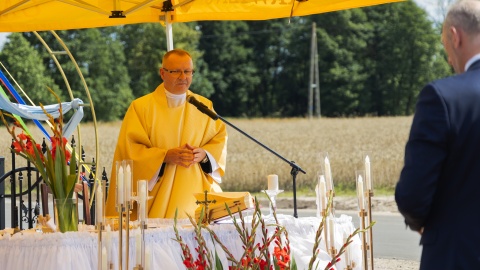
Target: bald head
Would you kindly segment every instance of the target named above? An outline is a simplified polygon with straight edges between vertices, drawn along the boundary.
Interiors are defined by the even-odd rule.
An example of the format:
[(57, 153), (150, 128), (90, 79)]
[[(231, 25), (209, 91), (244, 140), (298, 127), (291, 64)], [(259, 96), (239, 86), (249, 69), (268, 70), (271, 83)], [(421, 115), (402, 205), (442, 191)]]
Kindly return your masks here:
[(480, 53), (480, 1), (474, 0), (457, 0), (449, 9), (442, 30), (442, 39), (448, 58), (448, 62), (454, 69), (456, 73), (463, 73), (465, 70), (465, 65), (469, 59), (475, 55)]
[(164, 54), (162, 63), (163, 62), (164, 63), (168, 61), (169, 57), (173, 55), (182, 56), (182, 57), (187, 56), (191, 59), (192, 58), (190, 54), (186, 51), (181, 49), (173, 49)]
[(448, 12), (444, 24), (444, 26), (448, 27), (453, 26), (462, 29), (466, 34), (474, 36), (476, 35), (480, 35), (480, 1), (470, 0), (459, 0), (453, 3)]

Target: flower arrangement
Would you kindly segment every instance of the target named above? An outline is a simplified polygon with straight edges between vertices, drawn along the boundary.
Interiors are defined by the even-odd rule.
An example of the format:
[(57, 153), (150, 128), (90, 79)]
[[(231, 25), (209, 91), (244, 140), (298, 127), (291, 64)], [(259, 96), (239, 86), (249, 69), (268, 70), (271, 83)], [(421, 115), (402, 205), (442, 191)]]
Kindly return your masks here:
[[(12, 115), (8, 113), (0, 111), (0, 115), (2, 120), (13, 139), (13, 146), (12, 151), (26, 159), (33, 164), (41, 175), (43, 180), (50, 189), (53, 195), (56, 200), (73, 198), (73, 194), (77, 178), (76, 173), (75, 151), (74, 147), (71, 154), (66, 148), (67, 140), (63, 135), (63, 117), (61, 105), (59, 106), (60, 115), (56, 121), (44, 108), (40, 103), (42, 109), (48, 118), (48, 122), (54, 135), (50, 138), (52, 147), (43, 152), (41, 146), (29, 135), (24, 133), (25, 131), (17, 119)], [(62, 224), (59, 225), (62, 232), (66, 230), (75, 230), (77, 224), (71, 224), (75, 228), (62, 228)], [(59, 206), (57, 202), (57, 208), (59, 219), (61, 218), (60, 207), (64, 210), (65, 205)], [(13, 127), (8, 123), (5, 116), (13, 120)], [(50, 89), (49, 90), (55, 95), (60, 105), (59, 97)], [(21, 133), (16, 133), (16, 127), (20, 127)], [(65, 209), (70, 212), (77, 209)], [(79, 222), (75, 220), (71, 222)]]
[[(228, 207), (226, 207), (242, 242), (242, 246), (244, 251), (240, 259), (237, 260), (224, 244), (220, 240), (216, 234), (207, 224), (195, 221), (191, 216), (187, 216), (194, 228), (195, 236), (198, 245), (195, 249), (198, 257), (194, 258), (189, 248), (184, 242), (177, 229), (177, 219), (175, 214), (174, 223), (175, 239), (180, 245), (182, 252), (182, 257), (185, 267), (190, 270), (206, 269), (224, 269), (218, 257), (217, 253), (213, 254), (206, 245), (206, 242), (201, 232), (205, 230), (209, 233), (215, 243), (219, 244), (225, 253), (230, 264), (229, 270), (249, 269), (256, 270), (296, 270), (297, 266), (294, 259), (290, 253), (290, 244), (287, 230), (279, 224), (275, 211), (272, 212), (276, 223), (267, 225), (262, 217), (258, 202), (255, 199), (255, 207), (250, 227), (248, 228), (241, 211), (238, 212), (239, 220), (230, 212)], [(332, 258), (325, 268), (325, 270), (333, 269), (334, 265), (339, 262), (342, 255), (346, 250), (347, 246), (352, 243), (354, 236), (369, 229), (374, 223), (373, 221), (371, 225), (363, 230), (357, 229), (349, 235), (345, 242), (336, 254)], [(323, 229), (327, 216), (325, 213), (317, 230), (311, 259), (308, 268), (309, 270), (319, 268), (314, 264), (319, 253), (319, 246)], [(262, 235), (260, 243), (255, 243), (256, 236), (258, 229)], [(275, 227), (273, 234), (269, 237), (267, 226)], [(203, 220), (204, 214), (202, 210), (199, 221)], [(330, 196), (328, 205), (331, 205), (332, 196)], [(268, 248), (274, 244), (273, 252)], [(328, 213), (328, 206), (325, 212)]]
[[(257, 269), (261, 270), (272, 269), (297, 269), (295, 262), (290, 255), (290, 248), (288, 238), (288, 234), (284, 227), (280, 226), (277, 219), (277, 224), (273, 225), (276, 228), (273, 234), (269, 237), (267, 226), (262, 218), (258, 203), (256, 202), (250, 229), (247, 229), (247, 224), (244, 219), (241, 211), (238, 212), (240, 217), (239, 224), (228, 207), (226, 207), (240, 237), (243, 245), (244, 252), (238, 261), (224, 244), (219, 239), (215, 232), (208, 227), (208, 224), (198, 223), (190, 216), (188, 216), (195, 229), (195, 238), (199, 246), (195, 249), (198, 255), (196, 259), (193, 258), (189, 248), (183, 241), (176, 227), (176, 214), (174, 221), (174, 228), (177, 242), (179, 243), (182, 250), (183, 261), (186, 268), (190, 270), (206, 269), (224, 269), (215, 251), (215, 265), (213, 264), (212, 253), (208, 249), (204, 238), (201, 232), (203, 229), (209, 232), (215, 242), (219, 244), (226, 254), (231, 265), (228, 270), (247, 269)], [(255, 243), (256, 233), (260, 226), (263, 243)], [(273, 254), (270, 254), (269, 247), (273, 242), (275, 245)], [(204, 214), (202, 210), (199, 220), (203, 220)]]

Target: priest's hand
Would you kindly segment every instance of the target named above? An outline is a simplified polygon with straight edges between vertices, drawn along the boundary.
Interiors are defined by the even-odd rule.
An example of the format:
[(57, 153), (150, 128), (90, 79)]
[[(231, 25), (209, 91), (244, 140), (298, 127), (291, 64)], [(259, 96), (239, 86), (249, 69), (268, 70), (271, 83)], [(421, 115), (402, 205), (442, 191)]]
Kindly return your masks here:
[(193, 161), (193, 163), (199, 163), (203, 161), (207, 156), (206, 151), (203, 149), (199, 147), (192, 146), (188, 144), (186, 144), (187, 149), (188, 149), (192, 150), (194, 158)]
[(169, 149), (166, 154), (164, 159), (164, 163), (177, 165), (188, 168), (189, 167), (193, 164), (194, 160), (194, 154), (192, 150), (190, 149), (185, 145), (180, 147)]

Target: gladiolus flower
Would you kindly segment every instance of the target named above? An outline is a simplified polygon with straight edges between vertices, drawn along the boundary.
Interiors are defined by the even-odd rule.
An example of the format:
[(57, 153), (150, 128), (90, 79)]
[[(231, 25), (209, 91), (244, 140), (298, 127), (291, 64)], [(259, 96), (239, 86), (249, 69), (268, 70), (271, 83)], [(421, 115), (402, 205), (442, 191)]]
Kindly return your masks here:
[(193, 263), (186, 259), (183, 261), (183, 264), (188, 268), (194, 267), (194, 264)]
[(16, 141), (13, 142), (14, 150), (17, 154), (18, 153), (22, 152), (23, 149), (20, 143)]
[(23, 133), (18, 134), (17, 137), (21, 140), (26, 140), (30, 138), (30, 137), (22, 132)]
[(285, 247), (282, 249), (278, 246), (274, 248), (274, 256), (276, 257), (278, 264), (278, 265), (282, 270), (288, 267), (288, 264), (290, 260), (290, 256), (288, 253), (286, 248)]

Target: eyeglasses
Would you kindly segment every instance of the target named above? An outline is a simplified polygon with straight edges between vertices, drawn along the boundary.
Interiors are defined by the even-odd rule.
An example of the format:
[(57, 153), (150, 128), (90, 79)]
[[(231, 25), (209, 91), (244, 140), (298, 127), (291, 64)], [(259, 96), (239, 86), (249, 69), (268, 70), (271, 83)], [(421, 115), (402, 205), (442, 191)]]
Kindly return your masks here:
[(180, 70), (178, 69), (174, 70), (170, 70), (165, 68), (161, 68), (164, 70), (175, 76), (179, 76), (183, 73), (184, 74), (188, 77), (193, 76), (193, 75), (195, 72), (195, 70)]

